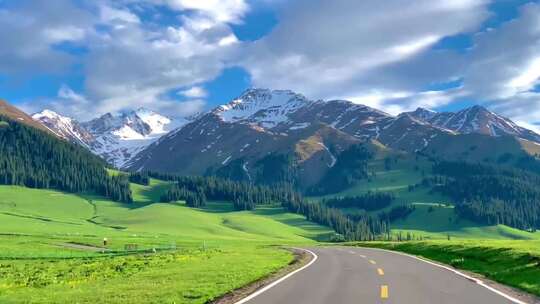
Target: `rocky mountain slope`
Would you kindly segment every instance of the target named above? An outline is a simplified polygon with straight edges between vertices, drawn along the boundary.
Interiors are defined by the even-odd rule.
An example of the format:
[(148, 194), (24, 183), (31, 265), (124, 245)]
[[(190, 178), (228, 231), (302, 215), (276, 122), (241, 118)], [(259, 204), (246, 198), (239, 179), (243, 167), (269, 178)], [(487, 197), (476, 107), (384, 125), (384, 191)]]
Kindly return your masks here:
[(185, 123), (183, 120), (178, 121), (174, 121), (166, 117), (146, 109), (143, 108), (127, 113), (115, 115), (109, 113), (87, 122), (80, 123), (68, 117), (63, 116), (50, 110), (45, 110), (32, 116), (37, 121), (42, 123), (59, 136), (73, 142), (80, 144), (106, 160), (117, 167), (122, 167), (125, 162), (148, 145), (175, 128), (180, 126)]
[(13, 120), (18, 121), (25, 124), (49, 133), (56, 134), (44, 125), (35, 120), (30, 116), (24, 112), (17, 108), (11, 105), (7, 102), (1, 99), (0, 100), (0, 115), (5, 116)]
[[(219, 171), (244, 173), (244, 178), (249, 179), (261, 171), (260, 167), (275, 155), (289, 155), (302, 180), (309, 184), (321, 177), (333, 164), (338, 154), (353, 143), (366, 142), (384, 145), (388, 148), (410, 152), (441, 151), (448, 144), (453, 156), (475, 160), (487, 158), (485, 150), (490, 146), (509, 146), (509, 149), (501, 149), (501, 153), (513, 152), (522, 153), (520, 139), (540, 143), (540, 136), (480, 107), (474, 107), (455, 113), (438, 113), (424, 109), (402, 114), (396, 117), (375, 109), (343, 100), (313, 101), (291, 91), (275, 91), (260, 89), (253, 89), (247, 91), (238, 98), (207, 113), (181, 128), (168, 134), (147, 147), (126, 163), (125, 167), (134, 170), (154, 170), (186, 174), (201, 174)], [(500, 157), (498, 150), (493, 152), (492, 159)], [(475, 150), (474, 145), (486, 148)], [(482, 143), (475, 143), (471, 138)]]
[(418, 152), (435, 157), (480, 161), (495, 161), (507, 154), (519, 155), (540, 153), (540, 135), (518, 126), (510, 120), (493, 113), (482, 107), (476, 106), (454, 113), (448, 112), (440, 113), (420, 108), (415, 111), (393, 116), (379, 110), (344, 100), (310, 100), (295, 92), (282, 90), (250, 89), (231, 102), (217, 107), (190, 120), (176, 121), (148, 110), (142, 109), (118, 115), (107, 114), (88, 122), (80, 123), (51, 111), (45, 111), (35, 114), (34, 118), (62, 137), (85, 146), (117, 167), (132, 170), (149, 170), (185, 174), (218, 174), (246, 180), (254, 180), (265, 174), (268, 165), (281, 168), (294, 168), (294, 172), (284, 173), (297, 175), (302, 182), (309, 186), (321, 178), (335, 163), (340, 153), (353, 144), (364, 143), (376, 147), (413, 153)]
[(463, 134), (482, 134), (492, 136), (503, 136), (508, 135), (517, 137), (535, 142), (540, 143), (540, 135), (532, 131), (519, 126), (509, 119), (492, 112), (481, 106), (475, 106), (456, 112), (445, 112), (439, 113), (426, 109), (420, 108), (415, 111), (408, 114), (423, 122), (439, 127), (454, 131)]

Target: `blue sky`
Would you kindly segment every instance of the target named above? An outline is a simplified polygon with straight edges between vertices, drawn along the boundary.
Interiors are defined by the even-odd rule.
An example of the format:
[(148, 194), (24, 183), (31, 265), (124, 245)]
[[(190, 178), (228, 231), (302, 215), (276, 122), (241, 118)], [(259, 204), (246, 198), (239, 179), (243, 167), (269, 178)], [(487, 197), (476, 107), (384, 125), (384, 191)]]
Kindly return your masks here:
[(119, 0), (115, 1), (65, 0), (30, 0), (14, 1), (0, 0), (0, 35), (5, 43), (0, 46), (0, 96), (30, 112), (48, 108), (82, 120), (109, 112), (123, 111), (142, 106), (174, 116), (190, 115), (229, 101), (250, 87), (290, 89), (314, 99), (347, 99), (372, 106), (395, 114), (421, 106), (441, 111), (456, 110), (475, 104), (481, 104), (534, 129), (540, 121), (540, 4), (536, 1), (506, 0), (467, 0), (445, 1), (421, 0), (360, 1), (348, 0)]

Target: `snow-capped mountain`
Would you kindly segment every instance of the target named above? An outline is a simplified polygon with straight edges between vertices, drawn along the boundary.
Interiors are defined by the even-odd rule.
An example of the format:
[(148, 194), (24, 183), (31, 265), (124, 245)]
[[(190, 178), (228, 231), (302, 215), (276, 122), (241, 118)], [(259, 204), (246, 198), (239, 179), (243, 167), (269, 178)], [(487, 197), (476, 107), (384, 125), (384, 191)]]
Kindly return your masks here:
[(481, 106), (477, 105), (457, 112), (445, 112), (439, 113), (426, 109), (420, 108), (413, 112), (407, 113), (417, 119), (438, 127), (444, 128), (450, 130), (463, 134), (482, 134), (492, 136), (502, 136), (506, 135), (513, 136), (535, 142), (540, 143), (540, 135), (532, 131), (519, 126), (509, 119), (492, 112)]
[[(81, 144), (117, 167), (133, 170), (150, 170), (184, 174), (200, 174), (233, 172), (251, 180), (257, 173), (261, 162), (271, 155), (292, 155), (303, 184), (315, 183), (335, 162), (340, 152), (355, 143), (368, 142), (394, 150), (409, 152), (421, 152), (436, 158), (440, 156), (466, 158), (475, 161), (489, 158), (497, 161), (498, 153), (523, 152), (526, 140), (536, 153), (540, 152), (540, 135), (518, 126), (510, 120), (478, 106), (473, 107), (454, 113), (448, 112), (440, 113), (420, 108), (415, 111), (393, 116), (382, 111), (345, 100), (311, 100), (292, 91), (260, 89), (250, 89), (235, 99), (210, 111), (182, 120), (174, 120), (146, 109), (142, 109), (115, 115), (109, 113), (87, 122), (81, 123), (48, 110), (35, 114), (34, 118), (62, 137)], [(505, 147), (486, 157), (483, 151), (490, 151), (493, 146)]]
[(49, 110), (43, 110), (42, 112), (36, 113), (32, 115), (32, 119), (39, 121), (53, 132), (60, 137), (82, 145), (88, 148), (90, 148), (93, 141), (95, 140), (93, 135), (88, 132), (87, 130), (80, 126), (78, 122), (68, 117), (63, 116), (53, 111)]
[(66, 139), (84, 146), (110, 163), (117, 167), (121, 167), (135, 154), (170, 131), (185, 124), (186, 121), (182, 119), (174, 120), (144, 108), (138, 110), (115, 115), (108, 113), (100, 117), (84, 123), (80, 123), (68, 117), (63, 116), (50, 110), (45, 110), (32, 116), (36, 120), (42, 123), (59, 136)]
[(283, 122), (285, 122), (289, 119), (288, 115), (299, 109), (304, 107), (311, 102), (304, 97), (291, 91), (279, 90), (272, 91), (267, 89), (252, 89), (247, 91), (238, 98), (227, 104), (215, 108), (212, 113), (218, 116), (225, 122), (232, 123), (236, 122), (249, 123), (253, 123), (265, 128), (272, 128)]
[[(512, 145), (513, 151), (522, 151), (519, 141), (508, 142), (501, 135), (511, 135), (510, 139), (521, 138), (540, 143), (540, 135), (516, 125), (511, 121), (479, 107), (474, 107), (455, 113), (438, 113), (425, 109), (393, 116), (379, 110), (344, 100), (314, 101), (291, 91), (259, 89), (250, 89), (237, 98), (206, 113), (200, 115), (182, 128), (168, 134), (144, 149), (124, 165), (131, 170), (152, 170), (185, 174), (202, 174), (216, 172), (244, 172), (247, 179), (252, 178), (262, 160), (272, 154), (293, 155), (303, 181), (314, 181), (334, 164), (336, 155), (353, 143), (375, 141), (391, 149), (409, 152), (428, 152), (435, 157), (445, 151), (446, 155), (461, 157), (466, 156), (473, 160), (486, 158), (481, 153), (493, 145)], [(465, 137), (470, 133), (477, 134), (481, 137)], [(471, 146), (486, 147), (474, 150)], [(498, 157), (496, 153), (489, 157)]]

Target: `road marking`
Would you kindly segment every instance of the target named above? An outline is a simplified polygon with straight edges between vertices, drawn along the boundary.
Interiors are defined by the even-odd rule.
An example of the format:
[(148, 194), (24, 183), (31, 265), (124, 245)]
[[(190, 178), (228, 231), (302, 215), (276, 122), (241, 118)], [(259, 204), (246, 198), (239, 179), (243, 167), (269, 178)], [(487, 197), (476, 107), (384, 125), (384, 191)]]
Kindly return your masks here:
[(255, 292), (239, 301), (234, 303), (235, 304), (241, 304), (246, 303), (256, 297), (277, 285), (282, 282), (291, 277), (295, 274), (311, 266), (318, 258), (318, 256), (313, 252), (309, 250), (300, 248), (293, 248), (295, 249), (302, 250), (309, 253), (313, 256), (313, 258), (309, 263), (298, 269), (277, 280), (263, 288)]
[(377, 270), (379, 275), (383, 276), (384, 274), (384, 273), (383, 269), (379, 268)]
[(355, 252), (353, 251), (349, 251), (350, 254), (355, 254)]
[(380, 295), (381, 299), (387, 299), (389, 297), (388, 294), (388, 286), (386, 285), (382, 285), (380, 289)]
[(370, 263), (374, 265), (377, 263), (373, 260), (369, 260)]
[(361, 258), (366, 258), (366, 256), (364, 255), (360, 255)]
[(433, 266), (447, 270), (452, 272), (473, 282), (501, 296), (514, 303), (519, 304), (529, 304), (509, 295), (490, 286), (478, 279), (470, 276), (459, 271), (451, 267), (436, 263), (430, 261), (416, 256), (400, 252), (383, 249), (375, 248), (365, 248), (371, 250), (376, 250), (409, 257), (429, 264)]

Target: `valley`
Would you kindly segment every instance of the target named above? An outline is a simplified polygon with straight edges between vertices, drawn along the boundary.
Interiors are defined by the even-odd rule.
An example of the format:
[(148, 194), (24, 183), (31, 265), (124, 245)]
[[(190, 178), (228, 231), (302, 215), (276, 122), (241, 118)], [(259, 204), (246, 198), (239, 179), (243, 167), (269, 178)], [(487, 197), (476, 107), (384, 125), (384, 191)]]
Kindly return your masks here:
[[(228, 293), (281, 271), (297, 258), (289, 248), (311, 248), (326, 258), (314, 265), (315, 271), (337, 256), (346, 265), (361, 255), (343, 256), (336, 245), (385, 248), (419, 255), (484, 275), (496, 281), (540, 296), (535, 272), (540, 246), (538, 191), (540, 169), (534, 132), (518, 128), (510, 121), (481, 108), (441, 116), (472, 119), (461, 127), (445, 124), (420, 110), (395, 117), (374, 109), (344, 101), (311, 101), (291, 91), (249, 90), (238, 99), (172, 129), (171, 120), (156, 113), (140, 109), (129, 114), (110, 115), (82, 124), (47, 110), (31, 117), (6, 104), (0, 114), (0, 147), (3, 153), (0, 158), (0, 302), (13, 303), (33, 302), (130, 303), (144, 297), (151, 303), (208, 303)], [(477, 254), (493, 251), (509, 252), (496, 261), (508, 266), (508, 275), (483, 263)], [(95, 145), (102, 140), (112, 143), (104, 155)], [(396, 264), (394, 256), (380, 256), (379, 263)], [(254, 302), (271, 300), (279, 288)], [(469, 295), (490, 298), (474, 287)], [(517, 274), (522, 267), (532, 267), (526, 276)], [(387, 273), (400, 273), (398, 269), (386, 268)], [(488, 128), (473, 129), (481, 122)], [(391, 293), (399, 281), (392, 281)], [(453, 263), (463, 258), (467, 263)]]
[[(154, 181), (147, 187), (133, 186), (135, 202), (131, 205), (120, 205), (104, 198), (88, 195), (76, 195), (55, 191), (30, 189), (0, 185), (0, 220), (2, 224), (0, 239), (0, 303), (32, 302), (49, 303), (57, 302), (110, 303), (121, 301), (131, 302), (144, 297), (155, 303), (174, 301), (178, 303), (203, 303), (278, 270), (293, 260), (292, 253), (274, 246), (305, 245), (328, 239), (331, 231), (275, 206), (264, 207), (252, 212), (233, 212), (231, 204), (223, 202), (210, 203), (203, 209), (191, 209), (181, 204), (149, 204), (155, 196), (163, 192), (160, 182)], [(82, 249), (71, 244), (103, 249), (93, 250)], [(135, 251), (126, 251), (126, 246), (136, 246)], [(107, 247), (102, 246), (104, 237), (108, 240)]]
[(540, 304), (540, 0), (411, 0), (407, 1), (341, 0), (0, 0), (0, 304), (533, 304)]

